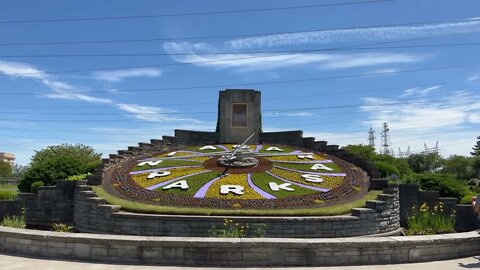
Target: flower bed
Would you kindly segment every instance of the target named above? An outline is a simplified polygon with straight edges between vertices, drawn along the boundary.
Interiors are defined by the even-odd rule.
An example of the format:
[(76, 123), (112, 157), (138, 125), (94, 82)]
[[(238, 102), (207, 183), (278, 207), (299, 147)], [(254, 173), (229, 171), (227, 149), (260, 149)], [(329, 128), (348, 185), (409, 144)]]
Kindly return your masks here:
[(292, 169), (304, 171), (317, 173), (320, 172), (327, 172), (336, 173), (341, 172), (341, 169), (334, 163), (326, 163), (321, 165), (323, 165), (327, 167), (332, 169), (331, 171), (327, 170), (320, 169), (318, 170), (311, 169), (314, 164), (315, 163), (304, 163), (306, 164), (298, 163), (292, 163), (278, 162), (274, 162), (274, 166), (282, 167)]
[(279, 191), (272, 191), (269, 186), (269, 182), (273, 182), (279, 185), (286, 183), (285, 182), (266, 173), (256, 173), (252, 175), (252, 179), (253, 183), (261, 189), (265, 191), (278, 198), (284, 198), (294, 196), (308, 195), (310, 194), (317, 193), (317, 191), (309, 189), (304, 188), (293, 184), (290, 187), (294, 189), (294, 191), (289, 191), (282, 189), (277, 190)]
[(306, 158), (300, 159), (302, 158), (297, 157), (297, 155), (283, 156), (273, 156), (269, 157), (268, 156), (269, 160), (276, 161), (310, 161), (321, 160), (325, 160), (326, 158), (317, 154), (313, 154), (314, 160)]
[[(206, 198), (230, 199), (234, 199), (251, 200), (266, 199), (259, 194), (248, 185), (247, 178), (247, 174), (230, 174), (214, 182), (207, 191)], [(239, 185), (244, 187), (243, 195), (237, 195), (230, 192), (226, 195), (220, 194), (220, 189), (222, 185)]]
[(155, 191), (159, 192), (160, 193), (165, 193), (173, 195), (193, 196), (203, 185), (204, 185), (211, 180), (219, 176), (218, 172), (214, 172), (211, 171), (207, 172), (181, 179), (184, 180), (188, 183), (189, 188), (188, 189), (184, 189), (174, 188), (166, 190), (162, 188), (155, 189)]
[[(257, 152), (262, 153), (270, 153), (274, 154), (279, 153), (289, 153), (295, 151), (295, 149), (290, 147), (281, 146), (271, 145), (263, 145), (261, 149)], [(274, 151), (276, 150), (267, 151), (268, 147), (269, 149), (271, 147), (275, 147), (280, 149), (284, 151)]]
[(197, 168), (179, 168), (169, 169), (170, 174), (166, 176), (161, 177), (157, 177), (153, 179), (149, 179), (147, 178), (149, 174), (150, 173), (143, 173), (130, 176), (132, 180), (139, 186), (143, 188), (146, 188), (165, 181), (192, 174), (200, 172), (206, 170), (203, 168), (199, 167)]
[(311, 186), (323, 188), (332, 189), (340, 185), (343, 181), (345, 177), (341, 176), (320, 176), (324, 181), (320, 183), (306, 181), (302, 176), (304, 173), (297, 172), (280, 169), (275, 167), (271, 169), (271, 173), (282, 178), (291, 180), (292, 181), (306, 185)]
[(201, 165), (200, 161), (184, 160), (163, 160), (163, 161), (153, 166), (146, 164), (142, 166), (137, 166), (131, 170), (134, 171), (138, 171), (155, 169), (160, 168), (170, 167), (185, 166), (193, 166), (197, 165), (199, 166)]
[[(174, 151), (177, 153), (172, 157), (179, 157), (186, 156), (195, 155), (196, 153), (188, 151)], [(202, 162), (209, 159), (210, 157), (206, 156), (208, 157), (197, 157), (185, 159), (182, 160), (187, 160), (200, 161)], [(158, 155), (154, 156), (154, 158), (168, 157), (167, 156), (168, 154), (172, 152), (168, 152)]]

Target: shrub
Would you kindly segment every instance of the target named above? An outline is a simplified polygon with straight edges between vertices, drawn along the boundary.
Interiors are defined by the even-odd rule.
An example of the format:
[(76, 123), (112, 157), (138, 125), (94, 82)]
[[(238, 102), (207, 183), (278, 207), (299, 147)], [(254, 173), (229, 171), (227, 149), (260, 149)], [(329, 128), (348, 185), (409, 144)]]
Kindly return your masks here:
[(0, 200), (11, 200), (16, 198), (16, 193), (13, 192), (8, 190), (0, 190)]
[[(234, 223), (234, 221), (230, 219), (224, 219), (224, 223), (222, 228), (217, 228), (214, 226), (209, 229), (208, 233), (210, 237), (231, 238), (241, 238), (247, 236), (250, 231), (250, 226), (247, 224)], [(251, 229), (251, 233), (256, 237), (264, 237), (266, 230), (266, 224), (261, 223), (257, 224), (254, 224)]]
[(25, 211), (26, 210), (22, 209), (21, 215), (15, 216), (8, 216), (4, 217), (1, 223), (0, 222), (0, 226), (3, 226), (15, 228), (26, 228), (25, 217)]
[(462, 181), (456, 180), (454, 176), (450, 174), (432, 173), (422, 173), (413, 175), (407, 179), (407, 183), (415, 183), (419, 184), (421, 189), (428, 190), (434, 190), (439, 191), (439, 195), (442, 197), (453, 197), (461, 199), (470, 192), (466, 185)]
[(390, 164), (386, 162), (380, 161), (375, 161), (374, 164), (376, 168), (377, 168), (381, 175), (381, 177), (388, 177), (394, 174), (398, 176), (400, 173), (398, 169), (393, 165)]
[(65, 144), (60, 145), (50, 146), (40, 151), (36, 151), (35, 155), (32, 157), (31, 166), (25, 173), (22, 178), (18, 187), (21, 192), (30, 192), (32, 183), (39, 181), (43, 181), (46, 186), (55, 185), (55, 181), (61, 179), (66, 179), (71, 176), (84, 174), (94, 172), (96, 167), (101, 163), (100, 154), (97, 154), (91, 147), (80, 144), (75, 145)]
[(30, 192), (31, 191), (33, 193), (37, 193), (38, 189), (43, 186), (45, 186), (44, 182), (42, 181), (37, 181), (33, 183), (32, 183)]
[(86, 179), (89, 174), (90, 176), (90, 173), (85, 173), (87, 174), (82, 174), (70, 176), (65, 179), (68, 180), (75, 181), (82, 180)]
[(73, 227), (72, 227), (67, 224), (64, 224), (61, 223), (57, 224), (52, 224), (52, 230), (58, 232), (71, 232), (73, 229)]

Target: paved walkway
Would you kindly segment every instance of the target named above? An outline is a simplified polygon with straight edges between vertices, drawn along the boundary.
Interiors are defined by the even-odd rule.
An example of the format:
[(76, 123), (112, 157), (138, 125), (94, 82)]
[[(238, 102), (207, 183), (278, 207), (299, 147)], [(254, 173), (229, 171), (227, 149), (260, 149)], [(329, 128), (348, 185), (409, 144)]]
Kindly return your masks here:
[[(91, 263), (68, 261), (61, 261), (29, 258), (0, 254), (0, 270), (7, 270), (81, 270), (85, 269), (92, 270), (142, 270), (165, 269), (188, 269), (186, 270), (197, 269), (205, 270), (212, 269), (229, 269), (227, 268), (212, 268), (180, 267), (143, 266)], [(346, 270), (405, 270), (409, 269), (434, 270), (467, 269), (476, 269), (480, 268), (480, 257), (475, 256), (461, 259), (445, 261), (441, 261), (425, 263), (389, 265), (361, 266), (326, 267), (306, 267), (288, 268), (290, 269), (301, 270), (322, 269), (335, 270), (339, 269)], [(262, 268), (267, 270), (280, 268)], [(262, 269), (260, 268), (244, 268), (247, 269)], [(234, 268), (238, 270), (239, 268)]]

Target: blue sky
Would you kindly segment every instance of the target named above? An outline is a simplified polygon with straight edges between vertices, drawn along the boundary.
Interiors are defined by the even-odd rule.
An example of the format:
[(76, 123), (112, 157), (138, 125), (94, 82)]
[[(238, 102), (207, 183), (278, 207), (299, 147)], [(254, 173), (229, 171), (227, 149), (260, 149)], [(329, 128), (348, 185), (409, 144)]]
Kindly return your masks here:
[[(214, 130), (216, 122), (216, 104), (219, 91), (225, 88), (252, 88), (262, 91), (263, 129), (269, 131), (302, 129), (305, 135), (339, 145), (366, 143), (370, 126), (376, 131), (376, 145), (380, 149), (380, 134), (382, 123), (389, 123), (392, 148), (406, 150), (409, 145), (414, 153), (438, 142), (443, 155), (459, 154), (467, 155), (480, 133), (480, 2), (475, 0), (453, 1), (423, 0), (403, 0), (254, 12), (126, 19), (42, 22), (17, 22), (24, 20), (106, 17), (240, 10), (353, 2), (349, 1), (195, 1), (191, 0), (169, 1), (46, 1), (0, 0), (0, 151), (15, 153), (19, 164), (27, 164), (34, 152), (52, 144), (69, 143), (85, 143), (106, 155), (138, 142), (173, 134), (174, 129)], [(152, 41), (122, 42), (137, 39), (157, 39)], [(72, 45), (71, 41), (96, 41)]]

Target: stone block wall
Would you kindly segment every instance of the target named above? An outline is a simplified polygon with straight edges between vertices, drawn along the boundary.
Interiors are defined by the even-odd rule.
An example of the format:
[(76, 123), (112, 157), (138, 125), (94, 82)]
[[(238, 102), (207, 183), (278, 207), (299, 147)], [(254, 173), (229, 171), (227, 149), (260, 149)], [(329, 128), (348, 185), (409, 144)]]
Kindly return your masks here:
[(82, 232), (158, 236), (179, 236), (183, 237), (192, 236), (205, 237), (212, 226), (219, 228), (223, 226), (224, 218), (234, 219), (235, 222), (252, 226), (256, 224), (266, 224), (266, 237), (287, 238), (298, 238), (343, 237), (376, 234), (390, 232), (399, 229), (399, 213), (398, 190), (395, 186), (387, 188), (376, 200), (367, 201), (366, 208), (354, 208), (351, 215), (327, 217), (248, 217), (198, 216), (145, 214), (122, 212), (119, 206), (108, 205), (104, 199), (97, 197), (93, 191), (86, 185), (79, 185), (76, 190), (75, 195), (74, 222), (75, 229)]
[(400, 223), (402, 227), (407, 227), (407, 219), (412, 213), (412, 207), (419, 209), (420, 206), (425, 203), (431, 208), (432, 208), (441, 201), (445, 205), (443, 206), (445, 214), (451, 214), (454, 209), (456, 213), (455, 230), (458, 232), (472, 231), (478, 228), (476, 214), (474, 213), (471, 205), (459, 205), (456, 198), (447, 198), (439, 197), (439, 193), (436, 191), (422, 191), (417, 184), (402, 184), (399, 186), (400, 206)]
[(23, 255), (61, 259), (157, 265), (211, 266), (250, 267), (268, 266), (273, 267), (351, 265), (409, 263), (460, 258), (479, 255), (480, 245), (480, 235), (476, 232), (428, 236), (371, 237), (326, 239), (293, 239), (283, 240), (268, 238), (206, 238), (184, 237), (178, 238), (110, 235), (73, 233), (62, 233), (17, 229), (0, 227), (0, 251)]
[(28, 227), (35, 227), (50, 228), (52, 223), (60, 223), (73, 224), (74, 194), (76, 185), (76, 181), (58, 180), (56, 186), (40, 187), (37, 193), (22, 193), (19, 195), (19, 199), (25, 207), (25, 221)]
[(11, 216), (20, 215), (21, 213), (21, 204), (19, 200), (0, 200), (0, 221), (4, 219), (3, 218), (7, 216)]

